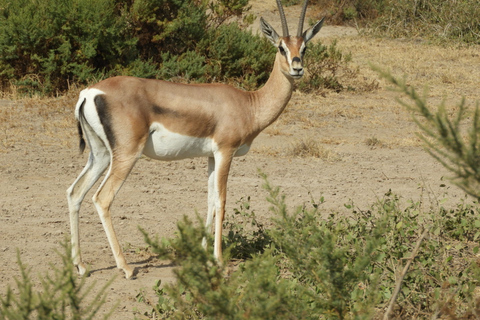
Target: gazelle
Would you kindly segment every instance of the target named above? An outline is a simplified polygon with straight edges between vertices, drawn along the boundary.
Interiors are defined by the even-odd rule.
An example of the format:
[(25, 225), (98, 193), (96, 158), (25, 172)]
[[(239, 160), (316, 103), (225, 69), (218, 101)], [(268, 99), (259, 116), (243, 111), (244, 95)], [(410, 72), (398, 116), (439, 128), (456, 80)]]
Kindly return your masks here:
[(272, 72), (266, 84), (258, 91), (246, 92), (224, 84), (182, 84), (165, 81), (121, 76), (106, 79), (82, 91), (76, 105), (75, 114), (78, 124), (81, 152), (85, 147), (85, 140), (91, 150), (86, 166), (67, 191), (71, 227), (72, 259), (80, 274), (85, 274), (86, 268), (81, 258), (79, 242), (79, 212), (81, 204), (86, 194), (105, 171), (106, 175), (93, 197), (93, 201), (102, 222), (118, 268), (124, 270), (126, 278), (131, 278), (134, 271), (126, 262), (112, 224), (110, 208), (114, 198), (135, 164), (142, 154), (154, 159), (167, 161), (198, 157), (208, 157), (208, 208), (206, 227), (210, 231), (215, 217), (214, 255), (221, 263), (222, 255), (221, 240), (226, 198), (227, 179), (233, 157), (245, 155), (258, 134), (278, 118), (286, 106), (292, 94), (294, 79), (300, 79), (304, 73), (303, 62), (306, 45), (322, 28), (323, 18), (303, 33), (303, 25), (308, 0), (304, 2), (299, 22), (297, 36), (290, 36), (281, 2), (277, 0), (283, 31), (282, 37), (261, 17), (261, 31), (278, 48)]

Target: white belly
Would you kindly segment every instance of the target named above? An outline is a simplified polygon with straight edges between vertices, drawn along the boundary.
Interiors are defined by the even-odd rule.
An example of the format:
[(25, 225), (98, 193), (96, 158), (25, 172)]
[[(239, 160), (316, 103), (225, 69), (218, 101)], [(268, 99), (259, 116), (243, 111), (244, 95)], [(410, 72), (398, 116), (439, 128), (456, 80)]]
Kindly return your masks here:
[(146, 143), (143, 153), (148, 157), (159, 160), (178, 160), (187, 158), (202, 157), (213, 157), (215, 144), (212, 138), (200, 138), (187, 136), (172, 132), (168, 130), (161, 124), (156, 123), (151, 126), (151, 133)]

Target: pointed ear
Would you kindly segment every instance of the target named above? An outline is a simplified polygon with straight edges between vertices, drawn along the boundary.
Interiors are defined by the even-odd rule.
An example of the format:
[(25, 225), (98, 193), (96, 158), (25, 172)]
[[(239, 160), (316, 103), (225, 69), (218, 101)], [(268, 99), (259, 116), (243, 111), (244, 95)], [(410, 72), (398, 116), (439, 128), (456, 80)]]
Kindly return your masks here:
[(279, 36), (272, 26), (269, 24), (261, 17), (260, 19), (261, 29), (264, 34), (270, 42), (271, 42), (275, 45), (277, 44), (279, 37)]
[(312, 39), (320, 30), (322, 28), (323, 24), (325, 18), (323, 18), (314, 25), (303, 33), (303, 37), (305, 42), (306, 43)]

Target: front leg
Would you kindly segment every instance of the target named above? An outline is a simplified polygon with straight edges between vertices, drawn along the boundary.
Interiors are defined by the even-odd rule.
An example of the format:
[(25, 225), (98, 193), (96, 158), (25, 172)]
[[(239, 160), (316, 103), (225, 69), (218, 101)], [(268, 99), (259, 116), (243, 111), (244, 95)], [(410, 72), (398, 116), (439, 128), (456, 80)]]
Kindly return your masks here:
[(214, 177), (215, 215), (215, 227), (214, 250), (214, 255), (218, 262), (222, 264), (222, 239), (223, 223), (225, 211), (226, 198), (228, 177), (234, 152), (230, 150), (223, 150), (215, 153), (215, 170)]
[[(208, 208), (206, 221), (205, 226), (207, 234), (212, 232), (212, 225), (213, 219), (215, 215), (215, 157), (209, 157), (208, 160)], [(202, 245), (205, 250), (207, 247), (207, 240), (205, 236), (202, 241)]]

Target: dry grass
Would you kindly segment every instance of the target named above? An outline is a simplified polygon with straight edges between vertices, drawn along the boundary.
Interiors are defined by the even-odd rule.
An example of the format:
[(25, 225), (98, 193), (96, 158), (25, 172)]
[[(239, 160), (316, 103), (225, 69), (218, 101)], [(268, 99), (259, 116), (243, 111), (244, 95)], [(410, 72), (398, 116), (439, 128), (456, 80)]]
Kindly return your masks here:
[(6, 152), (11, 148), (22, 148), (24, 144), (34, 144), (38, 147), (52, 145), (64, 147), (71, 147), (71, 138), (77, 134), (75, 127), (75, 123), (73, 112), (77, 97), (78, 91), (72, 90), (66, 95), (56, 98), (42, 98), (38, 97), (26, 98), (19, 98), (15, 100), (2, 100), (0, 103), (0, 121), (2, 124), (2, 129), (0, 132), (0, 152)]
[(286, 152), (287, 156), (300, 157), (306, 158), (309, 157), (317, 158), (326, 161), (336, 161), (340, 160), (340, 156), (336, 152), (329, 149), (325, 147), (316, 139), (312, 137), (309, 137), (293, 142)]
[(385, 147), (385, 144), (379, 139), (374, 136), (375, 137), (368, 138), (365, 140), (365, 144), (371, 148), (373, 149), (374, 148), (381, 147)]
[(282, 156), (283, 152), (281, 149), (275, 147), (269, 146), (259, 146), (261, 147), (254, 148), (251, 152), (253, 153), (260, 154), (268, 156), (275, 157)]
[(391, 148), (402, 147), (420, 147), (424, 145), (423, 141), (416, 135), (415, 135), (403, 138), (395, 138), (389, 141), (387, 147)]
[[(451, 96), (473, 95), (479, 97), (478, 89), (480, 69), (479, 59), (480, 55), (478, 46), (464, 47), (444, 47), (415, 41), (390, 40), (362, 37), (358, 37), (337, 41), (339, 48), (352, 52), (353, 63), (357, 65), (361, 74), (368, 78), (378, 78), (370, 68), (369, 63), (391, 70), (396, 75), (406, 75), (411, 85), (418, 87), (428, 86), (430, 96), (443, 96), (447, 94)], [(387, 86), (384, 80), (379, 80), (381, 88)]]

